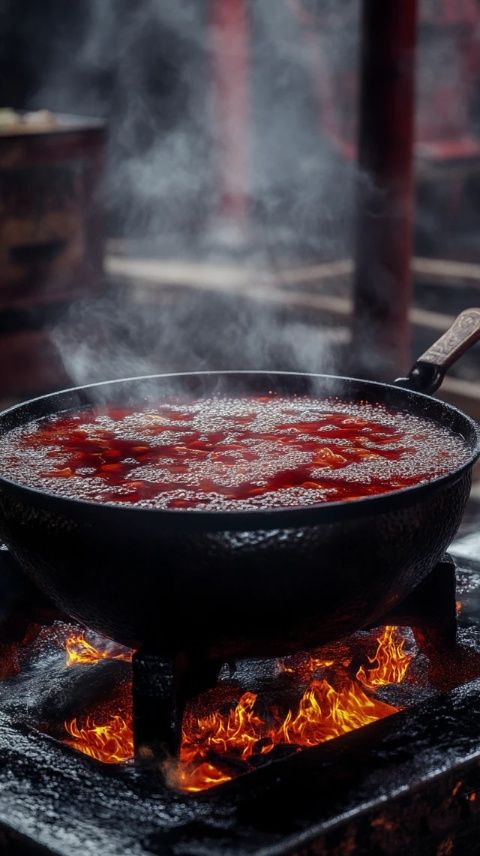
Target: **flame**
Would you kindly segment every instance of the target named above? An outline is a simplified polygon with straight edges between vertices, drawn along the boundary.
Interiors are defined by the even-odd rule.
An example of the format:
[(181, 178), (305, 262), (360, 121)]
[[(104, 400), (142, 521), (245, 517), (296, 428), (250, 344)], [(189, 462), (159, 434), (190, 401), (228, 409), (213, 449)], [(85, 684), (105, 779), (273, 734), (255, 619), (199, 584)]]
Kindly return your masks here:
[(71, 635), (65, 642), (66, 658), (66, 665), (69, 666), (80, 664), (88, 664), (90, 665), (105, 659), (116, 659), (131, 662), (133, 652), (130, 650), (120, 650), (119, 648), (100, 650), (87, 641), (83, 635)]
[[(236, 767), (247, 770), (251, 756), (270, 753), (275, 746), (288, 744), (297, 747), (310, 747), (340, 736), (396, 712), (398, 708), (389, 705), (374, 696), (377, 687), (402, 682), (412, 657), (404, 651), (405, 640), (397, 627), (386, 626), (376, 640), (377, 646), (374, 655), (368, 658), (370, 667), (360, 666), (355, 677), (345, 679), (341, 688), (334, 687), (330, 672), (320, 678), (315, 675), (315, 670), (349, 666), (351, 661), (343, 656), (338, 660), (307, 657), (297, 667), (299, 673), (309, 671), (309, 683), (297, 705), (286, 713), (274, 708), (262, 715), (257, 711), (258, 697), (254, 692), (244, 692), (228, 713), (217, 710), (202, 717), (195, 717), (188, 708), (184, 720), (179, 760), (166, 763), (164, 773), (169, 784), (185, 791), (197, 792), (230, 780)], [(76, 718), (65, 724), (69, 745), (104, 763), (117, 763), (131, 759), (133, 755), (133, 732), (131, 711), (123, 717), (113, 712), (100, 720), (100, 715), (87, 717), (81, 725)], [(99, 651), (78, 635), (67, 641), (68, 663), (89, 663), (108, 658), (130, 659), (132, 652)], [(284, 666), (286, 672), (296, 672), (291, 666)]]
[(93, 718), (87, 717), (84, 726), (79, 725), (76, 718), (69, 723), (65, 722), (65, 728), (69, 736), (74, 739), (65, 741), (70, 746), (97, 760), (107, 763), (119, 763), (129, 760), (133, 755), (133, 731), (131, 719), (126, 719), (118, 715), (112, 715), (106, 723), (98, 725)]
[[(130, 714), (124, 717), (117, 714), (109, 715), (106, 722), (98, 723), (94, 717), (87, 717), (83, 724), (79, 724), (77, 717), (64, 723), (65, 730), (71, 739), (64, 741), (71, 747), (103, 763), (119, 763), (129, 760), (133, 755), (133, 728)], [(66, 666), (81, 665), (92, 665), (101, 661), (112, 659), (131, 661), (134, 652), (128, 649), (121, 649), (108, 643), (104, 640), (106, 647), (102, 650), (94, 646), (81, 634), (69, 636), (65, 641), (66, 661)]]
[[(245, 761), (255, 754), (267, 754), (277, 745), (290, 744), (300, 747), (312, 747), (396, 712), (396, 708), (368, 696), (365, 691), (353, 682), (338, 692), (325, 680), (314, 681), (304, 693), (295, 712), (289, 711), (284, 718), (272, 724), (255, 713), (256, 694), (250, 692), (244, 693), (233, 710), (226, 715), (217, 711), (193, 722), (185, 721), (179, 765), (170, 765), (168, 780), (188, 791), (202, 790), (216, 783), (215, 776), (222, 775), (218, 769), (210, 764), (208, 772), (211, 781), (202, 780), (199, 768), (195, 766), (213, 751), (217, 757), (222, 755), (240, 758)], [(232, 778), (223, 774), (222, 781)]]
[(181, 760), (187, 763), (197, 759), (198, 754), (203, 755), (210, 750), (214, 750), (219, 754), (226, 754), (234, 745), (236, 755), (244, 759), (248, 758), (253, 752), (255, 745), (262, 736), (261, 730), (264, 723), (260, 716), (255, 713), (254, 709), (257, 698), (256, 693), (246, 692), (241, 697), (236, 706), (225, 715), (216, 711), (204, 717), (193, 721), (183, 728), (182, 737)]
[(353, 682), (340, 691), (335, 690), (326, 679), (313, 682), (300, 701), (298, 711), (294, 718), (290, 711), (278, 732), (272, 735), (274, 744), (278, 742), (289, 743), (301, 746), (313, 746), (334, 738), (396, 712), (397, 709), (382, 702), (371, 698)]
[(372, 658), (368, 658), (373, 667), (367, 670), (361, 665), (356, 674), (357, 679), (366, 687), (370, 689), (390, 684), (398, 684), (403, 681), (412, 658), (404, 651), (405, 641), (397, 626), (385, 626), (383, 633), (377, 639), (377, 650)]
[[(306, 664), (309, 671), (313, 672), (319, 669), (327, 669), (335, 665), (335, 661), (331, 659), (323, 659), (315, 657), (309, 657), (307, 664)], [(343, 665), (349, 665), (349, 661)]]
[(199, 792), (229, 781), (233, 778), (230, 774), (224, 773), (212, 764), (208, 762), (198, 764), (172, 763), (165, 764), (164, 770), (166, 781), (169, 786), (174, 788), (192, 793)]

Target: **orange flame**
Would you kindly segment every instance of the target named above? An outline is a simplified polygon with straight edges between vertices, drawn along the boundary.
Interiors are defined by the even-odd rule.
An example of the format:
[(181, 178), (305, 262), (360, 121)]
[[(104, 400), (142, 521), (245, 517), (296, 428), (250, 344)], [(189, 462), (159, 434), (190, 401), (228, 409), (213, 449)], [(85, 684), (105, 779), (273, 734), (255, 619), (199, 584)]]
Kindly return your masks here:
[(271, 735), (274, 743), (289, 743), (301, 746), (313, 746), (334, 738), (396, 712), (396, 709), (378, 700), (374, 700), (353, 682), (338, 692), (326, 680), (313, 682), (300, 701), (298, 711), (295, 717), (289, 712), (278, 732)]
[(65, 729), (72, 739), (65, 742), (72, 747), (97, 760), (107, 763), (119, 763), (129, 760), (133, 755), (133, 735), (132, 722), (118, 715), (112, 715), (106, 724), (98, 725), (91, 717), (87, 717), (84, 725), (80, 728), (75, 717), (70, 723), (65, 722)]
[[(227, 755), (240, 758), (245, 761), (254, 754), (267, 754), (278, 744), (290, 744), (300, 747), (311, 747), (334, 738), (396, 712), (397, 708), (371, 698), (353, 682), (343, 690), (337, 691), (325, 680), (312, 682), (303, 695), (295, 712), (289, 711), (283, 719), (271, 725), (253, 711), (257, 697), (254, 693), (244, 693), (233, 710), (226, 715), (216, 712), (192, 722), (187, 719), (184, 727), (179, 765), (169, 765), (168, 781), (189, 791), (202, 790), (217, 783), (215, 776), (221, 775), (219, 770), (210, 764), (208, 772), (209, 781), (203, 780), (196, 764), (203, 762), (212, 750), (218, 755)], [(222, 781), (233, 777), (223, 775)]]
[(362, 665), (358, 670), (356, 677), (366, 687), (370, 689), (390, 684), (398, 684), (403, 681), (412, 658), (404, 651), (405, 640), (396, 626), (385, 626), (383, 633), (377, 639), (377, 650), (372, 658), (368, 658), (370, 663), (376, 665), (366, 671)]
[(132, 651), (128, 650), (110, 649), (101, 650), (95, 647), (90, 643), (81, 635), (73, 635), (67, 639), (65, 644), (66, 654), (66, 666), (81, 664), (93, 664), (102, 660), (109, 659), (116, 659), (130, 662), (132, 658)]
[[(173, 786), (191, 792), (200, 791), (230, 780), (235, 759), (239, 766), (253, 755), (267, 754), (278, 744), (288, 744), (300, 747), (314, 746), (394, 713), (398, 710), (371, 695), (378, 686), (402, 682), (412, 657), (404, 652), (405, 640), (396, 627), (386, 626), (378, 638), (375, 654), (368, 658), (371, 667), (359, 667), (355, 680), (350, 679), (339, 689), (333, 687), (329, 680), (312, 677), (296, 708), (283, 715), (276, 709), (270, 710), (264, 718), (256, 710), (257, 694), (245, 691), (234, 706), (226, 714), (218, 710), (199, 718), (187, 710), (184, 722), (179, 760), (165, 766), (166, 780)], [(132, 718), (130, 712), (124, 718), (114, 713), (101, 723), (89, 716), (81, 726), (76, 719), (64, 725), (69, 736), (67, 744), (104, 763), (117, 763), (133, 757), (133, 737)], [(125, 660), (125, 653), (100, 652), (80, 637), (71, 637), (69, 649), (75, 652), (76, 659), (68, 659), (69, 663), (89, 663), (118, 656)], [(307, 666), (312, 673), (318, 668), (335, 667), (335, 660), (307, 658)], [(338, 664), (346, 667), (350, 663), (343, 658)]]
[(236, 706), (225, 715), (216, 711), (202, 718), (190, 721), (186, 720), (182, 733), (181, 760), (188, 762), (204, 756), (211, 748), (219, 754), (225, 754), (234, 746), (236, 755), (244, 759), (252, 754), (256, 743), (263, 736), (261, 732), (264, 721), (253, 711), (257, 697), (253, 692), (245, 692), (241, 697)]
[(180, 763), (165, 764), (164, 771), (167, 784), (171, 787), (192, 793), (199, 792), (229, 781), (231, 780), (232, 776), (223, 772), (209, 762), (205, 762), (194, 764)]

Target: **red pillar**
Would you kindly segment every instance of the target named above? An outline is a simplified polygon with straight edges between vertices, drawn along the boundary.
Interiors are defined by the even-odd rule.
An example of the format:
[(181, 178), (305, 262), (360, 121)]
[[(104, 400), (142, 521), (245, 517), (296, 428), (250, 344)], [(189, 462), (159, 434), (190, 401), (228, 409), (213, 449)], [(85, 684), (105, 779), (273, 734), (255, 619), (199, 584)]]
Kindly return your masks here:
[(417, 0), (364, 0), (362, 19), (359, 120), (359, 178), (355, 257), (353, 337), (354, 351), (352, 371), (360, 375), (390, 379), (406, 370), (410, 359), (410, 347), (408, 314), (411, 297), (410, 269), (412, 250), (415, 53)]
[(211, 53), (213, 106), (216, 148), (215, 161), (217, 165), (218, 185), (218, 219), (229, 221), (240, 229), (245, 228), (248, 216), (249, 148), (249, 86), (248, 63), (248, 25), (247, 0), (211, 0)]

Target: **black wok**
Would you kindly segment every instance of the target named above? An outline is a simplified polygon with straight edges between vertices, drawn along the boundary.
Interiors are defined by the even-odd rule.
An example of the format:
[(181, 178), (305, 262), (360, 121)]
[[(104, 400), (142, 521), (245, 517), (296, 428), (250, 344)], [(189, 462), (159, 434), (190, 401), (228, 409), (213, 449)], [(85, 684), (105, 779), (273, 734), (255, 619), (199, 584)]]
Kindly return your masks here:
[(469, 492), (472, 467), (480, 452), (478, 426), (459, 410), (422, 393), (437, 388), (445, 370), (480, 334), (480, 309), (461, 314), (449, 332), (418, 361), (408, 378), (391, 385), (346, 378), (288, 373), (220, 372), (154, 376), (103, 383), (59, 392), (18, 405), (0, 414), (0, 434), (38, 417), (101, 402), (140, 405), (183, 390), (195, 395), (270, 391), (378, 402), (428, 418), (462, 435), (470, 452), (467, 462), (433, 481), (379, 496), (302, 508), (244, 511), (152, 510), (87, 502), (56, 496), (0, 478), (0, 535), (28, 575), (71, 617), (132, 648), (146, 644), (169, 656), (185, 651), (216, 658), (274, 655), (327, 642), (378, 620), (412, 591), (436, 564), (456, 533)]

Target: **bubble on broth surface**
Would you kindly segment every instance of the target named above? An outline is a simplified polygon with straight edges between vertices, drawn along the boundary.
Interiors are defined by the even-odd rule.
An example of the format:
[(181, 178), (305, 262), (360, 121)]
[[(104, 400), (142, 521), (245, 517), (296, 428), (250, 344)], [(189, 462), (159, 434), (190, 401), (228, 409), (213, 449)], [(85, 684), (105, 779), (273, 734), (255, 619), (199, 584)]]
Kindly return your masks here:
[(194, 400), (168, 400), (143, 410), (113, 406), (41, 418), (6, 434), (0, 441), (0, 473), (13, 480), (62, 496), (104, 503), (135, 505), (145, 508), (199, 509), (216, 511), (306, 506), (379, 494), (427, 481), (446, 473), (468, 460), (470, 453), (463, 438), (429, 420), (374, 404), (308, 397), (248, 396), (233, 398), (206, 398)]

